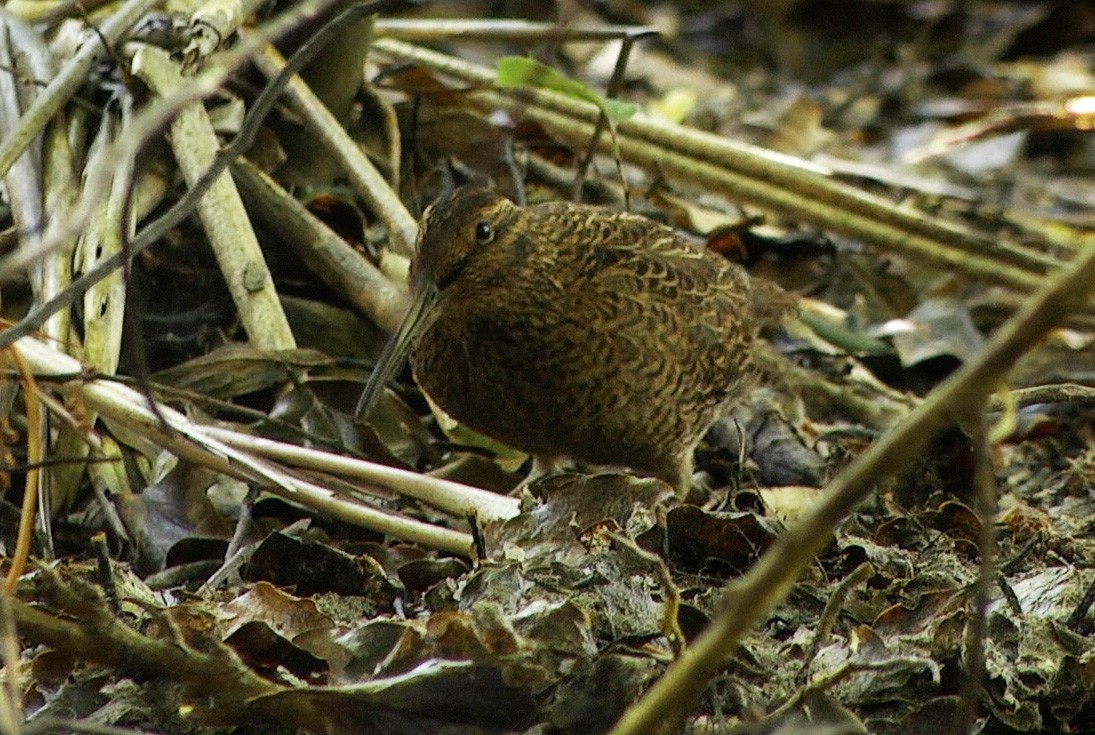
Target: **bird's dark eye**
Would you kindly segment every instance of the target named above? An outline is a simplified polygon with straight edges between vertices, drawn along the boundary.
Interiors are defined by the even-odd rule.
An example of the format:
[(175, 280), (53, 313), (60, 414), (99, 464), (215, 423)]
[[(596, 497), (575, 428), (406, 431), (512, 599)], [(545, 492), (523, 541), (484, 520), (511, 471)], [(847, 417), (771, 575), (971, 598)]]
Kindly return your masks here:
[(480, 244), (485, 244), (491, 241), (494, 235), (494, 231), (490, 222), (486, 221), (480, 221), (475, 226), (475, 239)]

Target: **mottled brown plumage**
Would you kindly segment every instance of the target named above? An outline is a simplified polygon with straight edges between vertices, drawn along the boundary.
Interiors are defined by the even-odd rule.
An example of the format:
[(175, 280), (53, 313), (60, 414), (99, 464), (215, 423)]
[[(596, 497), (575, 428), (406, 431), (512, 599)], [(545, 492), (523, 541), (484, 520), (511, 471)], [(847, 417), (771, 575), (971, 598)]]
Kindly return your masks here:
[(440, 407), (460, 422), (491, 437), (542, 458), (566, 457), (594, 464), (625, 467), (663, 479), (682, 491), (689, 486), (693, 450), (712, 421), (744, 392), (750, 373), (750, 356), (759, 330), (779, 319), (791, 300), (776, 286), (750, 278), (741, 267), (687, 241), (671, 229), (638, 215), (556, 202), (523, 208), (484, 188), (464, 187), (435, 203), (425, 212), (411, 278), (416, 304), (374, 374), (361, 405), (367, 404), (392, 371), (392, 364), (409, 348), (415, 379)]

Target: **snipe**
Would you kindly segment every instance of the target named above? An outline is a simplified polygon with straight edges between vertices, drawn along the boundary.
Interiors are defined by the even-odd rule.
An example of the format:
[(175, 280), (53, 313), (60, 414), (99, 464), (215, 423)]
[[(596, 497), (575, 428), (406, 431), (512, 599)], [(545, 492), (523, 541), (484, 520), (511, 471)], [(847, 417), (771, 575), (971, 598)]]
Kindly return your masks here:
[(665, 480), (683, 493), (689, 487), (693, 451), (709, 425), (748, 388), (752, 372), (750, 362), (759, 330), (776, 322), (791, 308), (791, 298), (775, 285), (751, 277), (739, 266), (684, 239), (672, 229), (638, 215), (567, 203), (549, 203), (522, 208), (486, 188), (462, 187), (425, 210), (411, 275), (414, 303), (381, 358), (359, 403), (358, 414), (365, 413), (408, 351), (416, 382), (452, 417), (483, 434), (547, 460), (564, 457), (600, 465), (621, 466)]

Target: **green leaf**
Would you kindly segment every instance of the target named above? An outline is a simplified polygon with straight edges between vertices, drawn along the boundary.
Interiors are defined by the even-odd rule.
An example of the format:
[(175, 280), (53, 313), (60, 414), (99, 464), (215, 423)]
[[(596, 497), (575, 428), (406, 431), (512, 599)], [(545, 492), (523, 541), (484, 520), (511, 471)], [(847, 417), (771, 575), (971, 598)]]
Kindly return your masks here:
[(608, 116), (615, 122), (625, 120), (633, 116), (638, 109), (638, 105), (634, 103), (624, 101), (610, 97), (603, 100), (603, 108)]
[(581, 82), (564, 76), (553, 68), (528, 57), (513, 56), (499, 58), (496, 84), (501, 87), (531, 87), (551, 90), (573, 98), (593, 103), (599, 107), (612, 121), (621, 121), (630, 117), (637, 111), (637, 105), (611, 98), (604, 98)]

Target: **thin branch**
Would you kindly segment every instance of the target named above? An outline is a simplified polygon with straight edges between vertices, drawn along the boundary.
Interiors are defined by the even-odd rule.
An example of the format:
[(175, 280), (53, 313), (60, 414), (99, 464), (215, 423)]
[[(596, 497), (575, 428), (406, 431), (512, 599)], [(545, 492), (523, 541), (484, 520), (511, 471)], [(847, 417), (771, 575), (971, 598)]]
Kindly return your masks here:
[(954, 735), (968, 735), (973, 732), (983, 688), (982, 680), (985, 674), (985, 638), (987, 634), (988, 610), (992, 600), (992, 592), (996, 575), (997, 544), (995, 525), (998, 505), (996, 481), (993, 472), (989, 429), (982, 410), (977, 412), (973, 421), (974, 429), (971, 439), (975, 455), (974, 484), (975, 508), (980, 524), (978, 546), (980, 555), (977, 578), (972, 590), (972, 610), (967, 626), (963, 672), (956, 717), (953, 727)]

